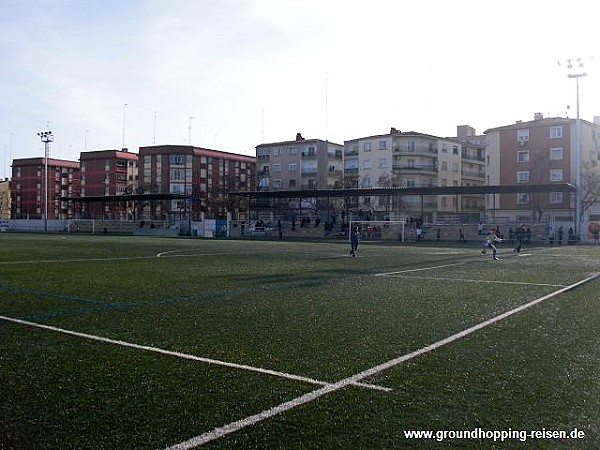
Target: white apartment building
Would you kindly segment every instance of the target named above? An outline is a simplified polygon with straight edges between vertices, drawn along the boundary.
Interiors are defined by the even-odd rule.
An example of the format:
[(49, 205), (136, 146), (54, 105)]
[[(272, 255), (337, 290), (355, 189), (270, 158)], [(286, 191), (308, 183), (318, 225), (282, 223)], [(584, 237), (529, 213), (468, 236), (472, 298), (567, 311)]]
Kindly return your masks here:
[[(466, 145), (455, 138), (444, 138), (416, 132), (403, 132), (391, 127), (390, 133), (349, 140), (344, 142), (344, 184), (345, 188), (394, 187), (434, 187), (439, 186), (458, 187), (463, 185), (463, 172), (470, 176), (477, 172), (477, 176), (468, 182), (483, 184), (484, 177), (479, 168), (483, 166), (483, 161), (477, 161), (477, 169), (465, 170), (465, 162), (471, 154), (464, 151), (475, 144)], [(371, 197), (367, 196), (358, 198), (349, 206), (357, 211), (358, 215), (380, 220), (389, 218), (393, 220), (402, 217), (424, 215), (427, 220), (434, 220), (438, 214), (456, 214), (465, 211), (460, 196), (455, 195), (441, 195), (437, 196), (389, 196)]]

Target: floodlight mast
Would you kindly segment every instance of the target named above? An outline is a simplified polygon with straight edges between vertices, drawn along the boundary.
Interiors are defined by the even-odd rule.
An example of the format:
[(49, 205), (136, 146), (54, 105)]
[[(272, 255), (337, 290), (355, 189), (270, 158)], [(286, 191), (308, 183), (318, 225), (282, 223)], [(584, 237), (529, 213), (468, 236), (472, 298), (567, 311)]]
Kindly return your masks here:
[[(579, 79), (588, 75), (583, 71), (584, 65), (582, 58), (578, 58), (573, 64), (571, 60), (567, 60), (566, 68), (569, 70), (568, 79), (576, 79), (576, 105), (575, 150), (576, 183), (575, 216), (575, 236), (578, 242), (581, 240), (581, 230), (583, 222), (582, 197), (583, 197), (582, 174), (582, 146), (581, 131), (580, 108)], [(559, 66), (563, 66), (559, 61)]]
[(44, 175), (44, 229), (47, 233), (48, 229), (48, 203), (49, 199), (48, 188), (48, 163), (50, 143), (53, 142), (53, 137), (52, 132), (48, 130), (40, 132), (38, 134), (45, 146), (44, 159), (44, 168), (45, 166)]

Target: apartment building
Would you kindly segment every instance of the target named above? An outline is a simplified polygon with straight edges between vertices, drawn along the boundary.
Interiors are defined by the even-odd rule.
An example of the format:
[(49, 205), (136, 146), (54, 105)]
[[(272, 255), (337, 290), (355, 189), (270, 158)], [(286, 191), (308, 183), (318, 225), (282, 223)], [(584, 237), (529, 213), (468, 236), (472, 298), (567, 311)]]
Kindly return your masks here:
[[(137, 193), (138, 161), (138, 154), (129, 152), (126, 148), (121, 150), (106, 150), (83, 152), (80, 155), (81, 179), (81, 196), (93, 197), (98, 196), (111, 196)], [(128, 205), (124, 202), (102, 202), (82, 203), (81, 217), (89, 217), (121, 220), (132, 219), (133, 215), (132, 211), (128, 211)]]
[(304, 139), (299, 132), (294, 140), (272, 143), (266, 143), (256, 146), (256, 156), (258, 176), (258, 190), (264, 190), (334, 189), (342, 188), (343, 170), (343, 146), (338, 144), (318, 139)]
[[(487, 139), (486, 160), (487, 184), (548, 184), (564, 182), (577, 184), (576, 155), (576, 120), (567, 118), (545, 118), (538, 112), (532, 121), (525, 122), (519, 121), (513, 124), (489, 129), (485, 132)], [(486, 207), (494, 211), (496, 216), (501, 216), (517, 221), (535, 221), (554, 220), (560, 222), (572, 222), (575, 210), (575, 196), (568, 193), (556, 192), (548, 193), (527, 193), (492, 195), (487, 196)], [(581, 120), (581, 131), (582, 165), (584, 171), (599, 173), (600, 141), (600, 125)]]
[[(462, 186), (462, 143), (452, 138), (444, 138), (411, 131), (406, 133), (391, 127), (390, 133), (349, 140), (344, 142), (344, 186), (360, 188), (379, 187), (413, 187)], [(456, 213), (461, 211), (460, 197), (451, 195), (437, 196), (406, 196), (400, 197), (384, 196), (374, 197), (364, 196), (349, 206), (358, 209), (358, 215), (380, 220), (388, 218), (393, 219), (409, 215), (414, 216), (424, 215), (426, 219), (433, 220), (437, 213)]]
[[(12, 200), (12, 219), (43, 219), (47, 209), (47, 219), (67, 219), (74, 218), (76, 213), (76, 207), (72, 201), (67, 201), (66, 198), (79, 196), (80, 190), (80, 162), (39, 157), (35, 158), (14, 159), (12, 166), (11, 196)], [(49, 187), (46, 196), (46, 185)]]
[(247, 200), (233, 196), (228, 196), (228, 192), (254, 190), (256, 186), (256, 162), (254, 157), (208, 149), (182, 145), (141, 146), (139, 150), (139, 162), (138, 187), (140, 193), (165, 193), (191, 195), (191, 201), (174, 200), (149, 202), (144, 209), (144, 217), (151, 220), (177, 219), (191, 216), (192, 221), (204, 218), (225, 218), (228, 212), (232, 213), (234, 218), (246, 219), (248, 212)]

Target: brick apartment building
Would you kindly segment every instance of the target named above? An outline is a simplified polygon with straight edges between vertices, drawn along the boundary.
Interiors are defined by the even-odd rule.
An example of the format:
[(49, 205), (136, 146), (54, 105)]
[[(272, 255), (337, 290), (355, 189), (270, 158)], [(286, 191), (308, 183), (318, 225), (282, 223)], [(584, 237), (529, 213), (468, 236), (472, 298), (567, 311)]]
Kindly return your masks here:
[(46, 166), (46, 160), (42, 157), (34, 158), (14, 159), (12, 165), (12, 180), (11, 184), (12, 210), (12, 219), (44, 219), (46, 207), (46, 198), (48, 202), (47, 207), (48, 214), (46, 219), (67, 219), (74, 218), (77, 212), (76, 207), (72, 201), (63, 200), (63, 198), (79, 196), (80, 190), (80, 162), (48, 158), (47, 163), (47, 177), (48, 195), (46, 195), (46, 184), (45, 180)]
[(199, 220), (203, 218), (225, 218), (228, 212), (232, 213), (234, 219), (246, 219), (248, 212), (248, 200), (226, 195), (230, 192), (253, 190), (256, 184), (256, 162), (255, 157), (183, 145), (142, 146), (139, 150), (139, 176), (138, 185), (139, 193), (162, 193), (191, 195), (191, 201), (171, 200), (151, 201), (144, 206), (143, 216), (150, 220), (181, 219), (191, 214), (191, 220)]
[[(137, 193), (138, 159), (138, 154), (128, 152), (126, 148), (121, 150), (105, 150), (85, 152), (80, 153), (81, 175), (81, 197), (112, 196)], [(102, 218), (116, 220), (133, 219), (133, 213), (125, 202), (86, 202), (82, 203), (81, 218)]]
[[(576, 120), (567, 118), (545, 118), (539, 112), (533, 120), (490, 129), (485, 132), (488, 144), (486, 150), (487, 184), (495, 185), (573, 183), (577, 183), (575, 151)], [(557, 192), (548, 193), (530, 193), (487, 195), (487, 209), (494, 209), (497, 216), (503, 216), (515, 221), (536, 221), (553, 219), (559, 222), (569, 222), (573, 220), (575, 208), (575, 196), (567, 193)], [(585, 170), (599, 172), (600, 142), (600, 125), (581, 120), (581, 132), (582, 164)]]

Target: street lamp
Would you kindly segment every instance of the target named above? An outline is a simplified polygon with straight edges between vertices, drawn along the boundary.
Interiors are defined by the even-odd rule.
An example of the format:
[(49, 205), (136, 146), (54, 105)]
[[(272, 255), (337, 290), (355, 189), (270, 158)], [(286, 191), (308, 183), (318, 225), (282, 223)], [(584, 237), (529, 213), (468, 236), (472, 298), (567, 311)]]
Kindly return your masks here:
[(44, 183), (45, 198), (44, 205), (44, 228), (47, 233), (48, 229), (47, 225), (48, 219), (48, 201), (49, 197), (48, 192), (48, 163), (50, 143), (53, 141), (53, 137), (52, 132), (48, 130), (49, 131), (45, 131), (37, 133), (41, 140), (45, 145), (45, 149), (44, 164), (45, 168)]
[[(581, 130), (579, 95), (579, 78), (588, 76), (583, 70), (584, 64), (581, 58), (578, 58), (573, 65), (572, 60), (567, 60), (566, 66), (569, 71), (568, 78), (576, 80), (576, 108), (575, 151), (576, 180), (575, 219), (575, 235), (578, 242), (581, 237), (581, 228), (583, 220), (582, 201), (582, 153)], [(559, 61), (559, 66), (563, 66)]]

